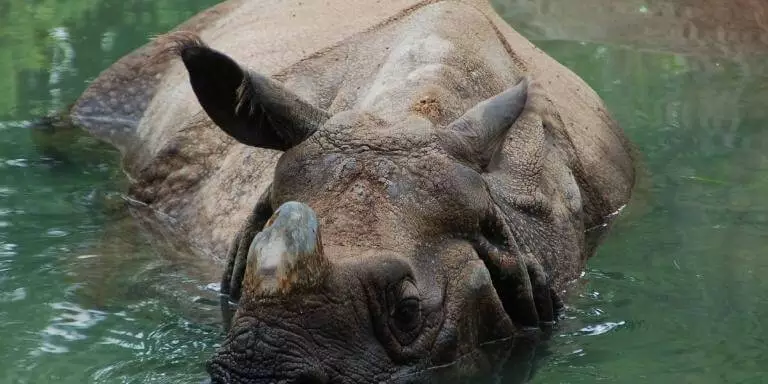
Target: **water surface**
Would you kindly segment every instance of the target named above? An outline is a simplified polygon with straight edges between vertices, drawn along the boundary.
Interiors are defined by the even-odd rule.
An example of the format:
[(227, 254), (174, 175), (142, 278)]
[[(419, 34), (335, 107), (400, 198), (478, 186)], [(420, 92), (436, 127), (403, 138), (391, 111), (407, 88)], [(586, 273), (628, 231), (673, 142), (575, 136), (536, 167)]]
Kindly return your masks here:
[[(679, 53), (680, 41), (665, 41), (660, 33), (636, 36), (605, 33), (620, 15), (630, 20), (673, 7), (673, 2), (612, 1), (615, 6), (589, 20), (574, 12), (556, 13), (558, 1), (496, 1), (508, 20), (544, 50), (583, 77), (604, 99), (639, 150), (642, 175), (635, 199), (594, 259), (569, 300), (567, 317), (542, 353), (533, 383), (763, 383), (768, 365), (768, 328), (762, 321), (768, 314), (768, 199), (768, 115), (768, 63), (752, 45), (740, 50), (738, 37), (728, 43), (739, 55), (714, 55), (711, 50), (687, 49)], [(212, 0), (4, 0), (0, 8), (0, 183), (0, 383), (161, 383), (194, 382), (203, 377), (203, 360), (213, 352), (220, 337), (215, 307), (209, 304), (204, 281), (194, 281), (158, 249), (157, 242), (143, 233), (121, 206), (125, 185), (115, 151), (86, 136), (65, 132), (38, 134), (28, 124), (37, 117), (67, 107), (96, 75), (116, 59), (216, 1)]]

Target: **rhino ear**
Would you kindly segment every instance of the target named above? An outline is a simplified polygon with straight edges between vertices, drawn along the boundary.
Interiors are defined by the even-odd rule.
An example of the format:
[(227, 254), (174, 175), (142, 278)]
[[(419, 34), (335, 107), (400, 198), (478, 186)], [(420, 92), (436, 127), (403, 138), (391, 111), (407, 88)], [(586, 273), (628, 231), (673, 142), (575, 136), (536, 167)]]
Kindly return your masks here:
[(475, 165), (482, 170), (487, 170), (495, 157), (502, 147), (509, 130), (522, 113), (525, 107), (528, 95), (528, 78), (523, 78), (518, 84), (499, 94), (481, 102), (439, 132), (441, 143), (448, 152), (457, 157)]
[(317, 108), (306, 102), (277, 82), (263, 76), (244, 69), (228, 56), (206, 46), (198, 40), (181, 46), (178, 51), (189, 74), (192, 87), (202, 107), (213, 121), (223, 130), (238, 141), (247, 145), (284, 151), (298, 144), (310, 136), (323, 125), (329, 117), (326, 111)]

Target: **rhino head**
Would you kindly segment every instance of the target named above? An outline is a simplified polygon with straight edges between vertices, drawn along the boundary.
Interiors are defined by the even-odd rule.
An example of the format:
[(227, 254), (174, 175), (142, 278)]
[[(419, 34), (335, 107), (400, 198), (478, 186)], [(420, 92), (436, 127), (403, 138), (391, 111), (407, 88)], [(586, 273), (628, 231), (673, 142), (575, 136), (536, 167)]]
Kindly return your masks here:
[(488, 358), (476, 353), (479, 346), (505, 339), (518, 347), (554, 320), (553, 298), (544, 278), (531, 272), (537, 268), (524, 262), (504, 218), (489, 191), (484, 175), (498, 170), (498, 157), (508, 132), (525, 109), (529, 83), (526, 79), (475, 106), (449, 124), (437, 124), (415, 113), (394, 120), (351, 109), (332, 115), (306, 102), (275, 81), (245, 69), (229, 57), (198, 43), (179, 49), (193, 89), (206, 113), (221, 129), (241, 143), (255, 147), (282, 151), (271, 185), (234, 243), (222, 290), (239, 303), (225, 340), (207, 366), (213, 383), (345, 383), (420, 382), (437, 367), (451, 366), (468, 375), (487, 363)]

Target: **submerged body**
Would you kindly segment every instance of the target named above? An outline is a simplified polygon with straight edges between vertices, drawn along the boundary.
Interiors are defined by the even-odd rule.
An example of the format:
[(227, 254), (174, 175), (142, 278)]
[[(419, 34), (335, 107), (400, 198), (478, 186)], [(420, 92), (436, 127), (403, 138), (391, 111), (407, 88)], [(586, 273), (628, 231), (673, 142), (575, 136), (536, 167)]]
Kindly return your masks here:
[[(75, 121), (122, 149), (126, 171), (132, 179), (131, 197), (151, 208), (180, 236), (207, 256), (228, 257), (222, 289), (240, 303), (225, 342), (209, 367), (214, 382), (406, 382), (423, 379), (432, 367), (454, 364), (482, 345), (552, 326), (560, 292), (580, 273), (612, 216), (629, 199), (634, 177), (629, 145), (595, 93), (572, 73), (549, 58), (504, 24), (485, 1), (413, 1), (225, 2), (182, 26), (181, 31), (160, 39), (103, 72), (72, 110)], [(456, 364), (466, 373), (480, 368), (480, 362)]]

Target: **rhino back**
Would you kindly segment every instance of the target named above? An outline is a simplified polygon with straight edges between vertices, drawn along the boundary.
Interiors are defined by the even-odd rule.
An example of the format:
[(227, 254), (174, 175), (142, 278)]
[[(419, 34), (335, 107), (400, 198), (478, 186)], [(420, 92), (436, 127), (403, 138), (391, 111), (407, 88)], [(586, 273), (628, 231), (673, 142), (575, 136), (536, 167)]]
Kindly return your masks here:
[[(229, 54), (239, 62), (264, 74), (278, 76), (308, 57), (321, 56), (351, 37), (409, 12), (432, 1), (400, 0), (373, 3), (365, 0), (322, 2), (263, 0), (253, 1), (229, 0), (198, 15), (176, 28), (176, 32), (160, 38), (123, 58), (102, 73), (83, 94), (71, 111), (74, 121), (95, 135), (115, 145), (123, 154), (122, 165), (132, 183), (129, 195), (175, 232), (189, 240), (192, 247), (206, 254), (222, 255), (226, 250), (229, 238), (245, 218), (261, 192), (268, 186), (279, 153), (273, 151), (248, 147), (235, 142), (217, 129), (201, 109), (189, 84), (186, 72), (174, 52), (177, 37), (193, 32), (207, 43)], [(296, 83), (296, 92), (304, 97), (312, 92), (312, 85)]]
[[(537, 83), (529, 97), (529, 111), (507, 138), (505, 172), (496, 172), (488, 181), (499, 204), (506, 207), (510, 220), (520, 227), (519, 236), (528, 248), (542, 256), (552, 270), (559, 270), (558, 286), (577, 276), (603, 236), (615, 214), (629, 199), (635, 177), (632, 147), (598, 95), (575, 74), (538, 49), (504, 22), (486, 2), (441, 2), (425, 7), (402, 23), (388, 23), (350, 39), (343, 44), (302, 61), (276, 75), (288, 86), (305, 91), (302, 96), (332, 113), (348, 110), (363, 110), (380, 118), (396, 120), (410, 113), (420, 114), (440, 126), (446, 125), (482, 100), (502, 91), (524, 75), (529, 75)], [(552, 211), (552, 222), (542, 223), (519, 211), (544, 201)], [(461, 80), (445, 76), (434, 76), (440, 65), (459, 70)], [(469, 87), (455, 85), (476, 76)], [(440, 89), (450, 89), (451, 96), (442, 97)]]
[[(279, 80), (307, 101), (332, 112), (361, 107), (376, 107), (376, 77), (386, 74), (387, 61), (393, 54), (387, 50), (403, 39), (401, 35), (436, 26), (426, 25), (398, 26), (397, 22), (433, 3), (454, 4), (458, 15), (474, 14), (471, 22), (481, 24), (481, 34), (462, 37), (464, 44), (487, 53), (483, 58), (492, 69), (484, 88), (444, 117), (457, 116), (480, 99), (500, 90), (522, 74), (528, 73), (541, 85), (546, 104), (542, 108), (559, 128), (572, 153), (572, 164), (591, 222), (597, 222), (627, 201), (634, 176), (628, 143), (596, 94), (580, 78), (539, 50), (505, 23), (485, 0), (467, 0), (459, 2), (400, 0), (373, 3), (366, 0), (318, 2), (264, 0), (247, 2), (231, 0), (205, 12), (216, 11), (218, 15), (197, 31), (205, 42), (230, 55), (240, 63)], [(116, 133), (115, 126), (127, 132), (116, 145), (123, 151), (125, 170), (133, 180), (131, 196), (147, 207), (202, 253), (223, 256), (230, 240), (271, 180), (279, 152), (249, 147), (235, 142), (215, 127), (199, 106), (182, 65), (166, 56), (168, 47), (155, 46), (153, 52), (146, 47), (125, 58), (131, 65), (117, 64), (105, 72), (84, 95), (73, 110), (86, 127), (101, 137)], [(114, 95), (147, 103), (145, 108), (138, 108), (124, 122), (119, 122), (113, 108), (83, 108), (109, 96)], [(133, 96), (111, 78), (131, 78), (131, 68), (143, 68), (148, 62), (157, 68), (140, 97)], [(399, 99), (382, 93), (384, 99)], [(514, 139), (509, 146), (514, 151)]]

